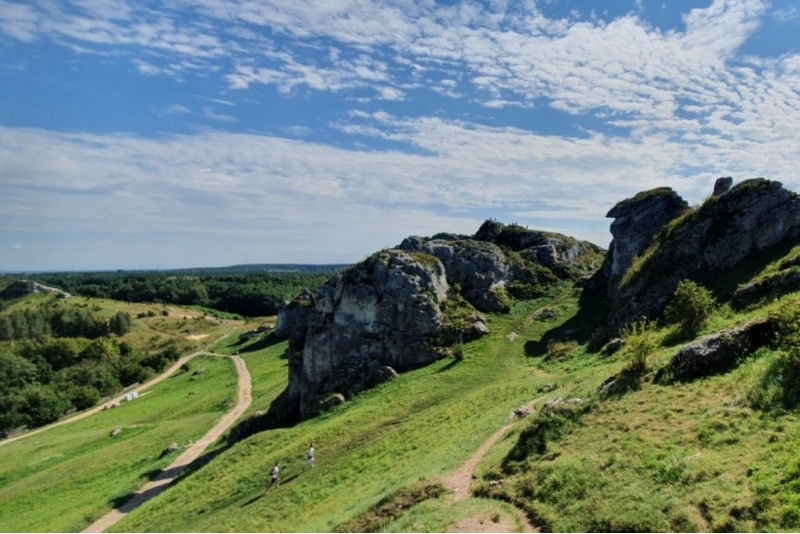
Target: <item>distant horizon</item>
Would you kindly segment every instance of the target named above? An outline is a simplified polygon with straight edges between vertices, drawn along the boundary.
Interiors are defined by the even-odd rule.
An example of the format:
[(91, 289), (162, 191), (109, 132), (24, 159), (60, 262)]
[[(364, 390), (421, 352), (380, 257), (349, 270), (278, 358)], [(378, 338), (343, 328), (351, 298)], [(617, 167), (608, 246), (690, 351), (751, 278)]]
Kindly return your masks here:
[(611, 238), (606, 212), (621, 200), (655, 187), (670, 186), (692, 205), (709, 196), (716, 178), (731, 175), (736, 183), (759, 175), (799, 190), (798, 158), (800, 147), (800, 7), (792, 0), (686, 0), (678, 5), (660, 0), (532, 0), (520, 3), (502, 0), (286, 2), (277, 0), (203, 0), (135, 2), (131, 0), (0, 0), (0, 80), (4, 100), (0, 117), (0, 271), (81, 271), (265, 263), (351, 263), (410, 236), (445, 232), (473, 234), (487, 217), (564, 234), (607, 248)]

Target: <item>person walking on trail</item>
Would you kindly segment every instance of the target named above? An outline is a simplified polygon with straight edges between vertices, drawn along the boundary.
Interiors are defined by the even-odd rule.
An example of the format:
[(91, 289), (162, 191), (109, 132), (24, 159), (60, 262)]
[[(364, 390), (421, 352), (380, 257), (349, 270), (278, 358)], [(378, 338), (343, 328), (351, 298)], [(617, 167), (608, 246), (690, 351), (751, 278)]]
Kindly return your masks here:
[(276, 462), (271, 471), (271, 485), (278, 486), (280, 482), (279, 471), (280, 471), (278, 462)]
[(306, 468), (313, 467), (314, 467), (314, 448), (313, 443), (311, 443), (307, 452), (306, 457)]

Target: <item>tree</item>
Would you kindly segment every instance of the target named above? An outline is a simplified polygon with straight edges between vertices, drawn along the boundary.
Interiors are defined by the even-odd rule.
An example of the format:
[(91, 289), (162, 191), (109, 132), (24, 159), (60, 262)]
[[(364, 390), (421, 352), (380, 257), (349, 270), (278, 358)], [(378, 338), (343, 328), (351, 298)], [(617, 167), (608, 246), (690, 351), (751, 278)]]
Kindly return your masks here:
[(695, 335), (708, 319), (716, 302), (710, 291), (690, 280), (685, 279), (678, 284), (671, 300), (664, 310), (664, 318), (668, 324), (678, 324), (683, 332)]
[(119, 311), (109, 319), (108, 327), (110, 332), (118, 336), (122, 336), (126, 334), (131, 330), (132, 322), (131, 316), (127, 312)]
[(13, 389), (19, 389), (29, 385), (34, 384), (37, 380), (38, 372), (37, 366), (24, 358), (15, 354), (7, 353), (0, 353), (0, 391), (7, 392)]
[(35, 426), (41, 426), (55, 421), (65, 413), (70, 407), (70, 403), (68, 399), (57, 391), (55, 387), (38, 385), (28, 387), (21, 392), (22, 400), (22, 411), (29, 419), (31, 424)]
[(73, 386), (67, 389), (67, 394), (73, 406), (79, 410), (84, 410), (93, 407), (102, 398), (98, 390), (91, 386)]

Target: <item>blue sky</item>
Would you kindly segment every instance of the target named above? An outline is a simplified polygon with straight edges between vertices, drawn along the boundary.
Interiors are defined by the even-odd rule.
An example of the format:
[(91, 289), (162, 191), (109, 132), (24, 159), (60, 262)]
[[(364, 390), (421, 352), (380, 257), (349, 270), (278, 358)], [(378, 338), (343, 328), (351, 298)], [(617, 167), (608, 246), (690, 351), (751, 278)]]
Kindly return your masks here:
[(606, 212), (618, 201), (645, 189), (668, 184), (694, 204), (707, 197), (717, 176), (768, 177), (800, 191), (800, 6), (793, 0), (597, 0), (439, 0), (0, 0), (0, 271), (164, 268), (270, 262), (356, 262), (375, 250), (395, 245), (408, 235), (428, 235), (441, 231), (473, 233), (486, 217), (569, 234), (606, 246), (610, 240)]

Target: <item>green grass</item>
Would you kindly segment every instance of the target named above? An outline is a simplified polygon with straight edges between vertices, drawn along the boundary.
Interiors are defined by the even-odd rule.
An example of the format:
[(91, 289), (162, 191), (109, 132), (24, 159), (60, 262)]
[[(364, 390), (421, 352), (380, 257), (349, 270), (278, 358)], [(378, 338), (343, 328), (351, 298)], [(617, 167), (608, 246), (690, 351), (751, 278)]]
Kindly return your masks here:
[[(231, 362), (225, 359), (197, 357), (190, 364), (192, 369), (204, 368), (205, 372), (193, 376), (191, 372), (177, 374), (151, 389), (143, 392), (137, 400), (73, 423), (50, 429), (38, 434), (0, 446), (0, 523), (3, 531), (80, 531), (112, 508), (114, 503), (135, 491), (152, 475), (174, 461), (177, 452), (161, 458), (161, 453), (172, 441), (184, 446), (189, 440), (197, 440), (233, 405), (237, 378)], [(109, 434), (117, 426), (123, 432), (113, 439)]]
[[(456, 503), (449, 495), (422, 501), (381, 527), (382, 531), (445, 532), (471, 519), (505, 522), (521, 530), (512, 502), (547, 531), (770, 531), (800, 529), (800, 418), (797, 411), (756, 410), (750, 399), (778, 353), (768, 347), (745, 357), (730, 371), (689, 382), (665, 383), (655, 377), (689, 339), (679, 336), (669, 327), (652, 330), (653, 347), (644, 369), (622, 387), (600, 394), (599, 387), (610, 377), (619, 376), (629, 362), (624, 350), (608, 357), (589, 350), (588, 343), (604, 305), (562, 284), (537, 301), (514, 303), (509, 314), (489, 316), (491, 335), (464, 345), (464, 362), (444, 359), (365, 392), (322, 416), (286, 428), (258, 433), (220, 452), (217, 457), (114, 526), (113, 531), (271, 531), (304, 532), (329, 531), (355, 518), (366, 517), (377, 503), (401, 490), (423, 486), (456, 469), (505, 423), (514, 408), (537, 398), (583, 398), (589, 408), (579, 417), (544, 425), (538, 412), (517, 424), (497, 443), (476, 469), (481, 494), (496, 498), (472, 498)], [(228, 354), (239, 351), (253, 376), (253, 411), (264, 410), (286, 385), (285, 344), (261, 336), (242, 342), (234, 334), (218, 343), (213, 350)], [(760, 306), (737, 311), (722, 303), (697, 334), (697, 338), (771, 313), (798, 296), (793, 294)], [(268, 490), (269, 470), (276, 460), (282, 463), (282, 485)], [(316, 467), (305, 471), (303, 455), (312, 441), (316, 450)], [(730, 274), (743, 281), (762, 272), (762, 268)], [(556, 312), (552, 319), (538, 317), (544, 307)], [(537, 422), (546, 434), (535, 436)], [(520, 448), (520, 439), (535, 446)], [(549, 383), (553, 391), (540, 392)]]
[[(503, 425), (511, 409), (536, 397), (539, 386), (553, 380), (548, 374), (530, 366), (522, 339), (511, 341), (505, 336), (514, 329), (520, 334), (541, 335), (551, 325), (527, 319), (544, 301), (516, 305), (508, 316), (492, 316), (493, 334), (465, 346), (466, 360), (457, 366), (447, 359), (402, 375), (396, 380), (366, 392), (333, 411), (290, 428), (263, 432), (235, 445), (198, 472), (132, 514), (114, 528), (120, 531), (160, 530), (221, 531), (326, 531), (362, 512), (394, 491), (454, 470), (488, 438)], [(283, 484), (266, 492), (269, 469), (275, 461), (281, 461)], [(311, 441), (317, 450), (316, 468), (303, 471), (303, 454)]]

